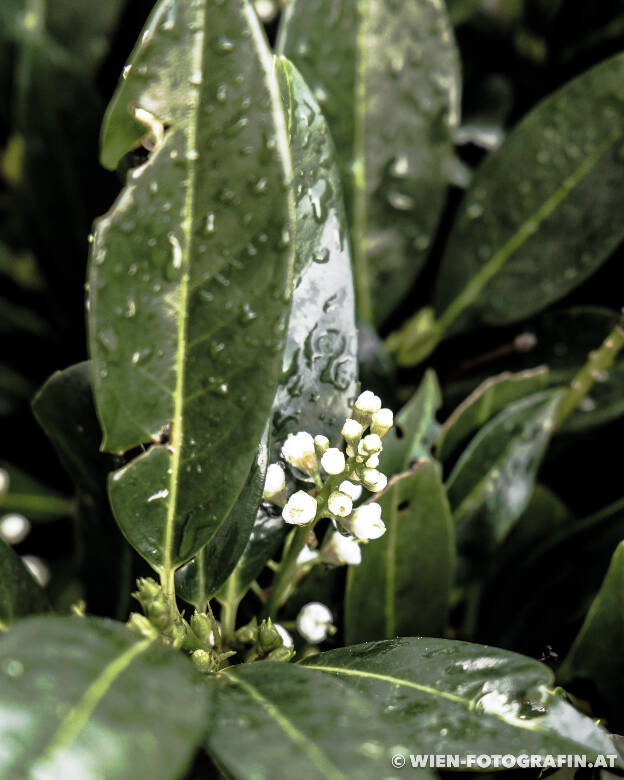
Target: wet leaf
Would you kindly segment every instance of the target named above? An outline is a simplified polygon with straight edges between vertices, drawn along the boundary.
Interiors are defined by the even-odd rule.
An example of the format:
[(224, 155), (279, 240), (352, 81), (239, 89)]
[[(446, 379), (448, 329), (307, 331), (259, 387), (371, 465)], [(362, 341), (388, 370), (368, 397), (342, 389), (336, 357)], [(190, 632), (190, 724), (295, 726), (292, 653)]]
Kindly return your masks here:
[(50, 608), (48, 601), (43, 591), (20, 558), (4, 540), (0, 538), (0, 626), (9, 624), (16, 619), (30, 614), (47, 612)]
[(414, 461), (420, 458), (430, 458), (432, 448), (436, 441), (439, 433), (439, 425), (436, 419), (436, 414), (442, 403), (441, 391), (436, 375), (432, 370), (428, 370), (415, 394), (396, 416), (394, 426), (384, 438), (380, 469), (389, 476), (407, 470)]
[(480, 428), (497, 413), (513, 402), (542, 390), (548, 385), (549, 373), (545, 366), (534, 370), (515, 374), (506, 372), (486, 380), (456, 408), (442, 426), (436, 448), (436, 454), (441, 460), (445, 460), (472, 434)]
[(606, 732), (552, 691), (554, 675), (548, 667), (532, 659), (500, 649), (451, 640), (398, 638), (393, 640), (362, 644), (322, 653), (305, 660), (303, 666), (338, 678), (375, 704), (380, 718), (395, 727), (397, 743), (407, 738), (411, 753), (452, 754), (509, 753), (512, 745), (518, 746), (518, 752), (539, 755), (567, 753), (589, 754), (617, 754)]
[[(392, 770), (391, 757), (400, 750), (396, 734), (379, 718), (374, 704), (340, 681), (297, 665), (260, 662), (237, 667), (209, 684), (208, 695), (212, 710), (216, 715), (207, 728), (207, 749), (221, 766), (239, 780), (269, 780), (276, 777), (297, 777), (301, 780), (377, 780), (400, 775)], [(411, 752), (411, 740), (401, 747), (406, 756)], [(427, 769), (421, 769), (424, 778), (434, 776)]]
[(364, 546), (361, 565), (349, 567), (345, 606), (346, 639), (348, 643), (412, 635), (439, 636), (445, 631), (455, 564), (454, 529), (450, 510), (437, 465), (430, 461), (422, 461), (415, 469), (414, 473), (401, 479), (379, 498), (387, 530), (383, 537)]
[(624, 237), (624, 228), (617, 216), (624, 204), (624, 196), (620, 183), (623, 171), (621, 107), (624, 100), (624, 55), (605, 61), (577, 78), (533, 109), (496, 152), (492, 153), (477, 172), (460, 210), (446, 248), (436, 285), (435, 304), (443, 330), (454, 332), (481, 324), (502, 325), (528, 318), (564, 296), (596, 271)]
[(193, 559), (176, 571), (175, 582), (177, 596), (194, 605), (200, 611), (204, 611), (208, 600), (216, 593), (233, 571), (248, 543), (256, 518), (263, 490), (268, 462), (267, 434), (265, 433), (257, 451), (256, 457), (246, 482), (232, 510), (213, 538)]
[(339, 175), (334, 158), (334, 149), (327, 124), (315, 99), (293, 64), (282, 58), (278, 62), (278, 72), (288, 124), (295, 179), (296, 215), (295, 245), (296, 271), (300, 281), (293, 297), (284, 355), (283, 372), (274, 403), (274, 434), (272, 438), (272, 452), (275, 459), (287, 434), (304, 430), (314, 435), (323, 434), (336, 441), (357, 390), (357, 333), (355, 325), (354, 295), (349, 246)]
[(567, 683), (577, 679), (588, 680), (594, 683), (604, 701), (615, 711), (621, 710), (623, 694), (622, 684), (623, 676), (621, 646), (624, 629), (624, 541), (617, 547), (600, 590), (590, 608), (582, 627), (558, 673), (559, 679)]
[(359, 318), (382, 323), (404, 297), (424, 263), (444, 203), (447, 183), (446, 167), (451, 158), (450, 128), (457, 124), (459, 109), (459, 67), (457, 53), (443, 5), (435, 0), (389, 3), (371, 0), (336, 3), (331, 0), (295, 0), (285, 10), (277, 48), (296, 64), (326, 114), (338, 152), (353, 245), (353, 259)]
[(103, 132), (102, 159), (110, 167), (140, 141), (155, 146), (147, 162), (129, 175), (127, 185), (110, 213), (98, 221), (91, 256), (90, 346), (94, 362), (95, 394), (107, 452), (124, 452), (140, 443), (155, 443), (109, 482), (114, 513), (126, 537), (156, 570), (172, 575), (174, 568), (190, 559), (215, 535), (243, 487), (270, 412), (280, 370), (292, 275), (291, 219), (295, 203), (288, 183), (292, 177), (285, 124), (272, 57), (253, 9), (246, 0), (203, 0), (192, 5), (161, 0), (153, 11), (106, 115)]
[(137, 641), (123, 625), (106, 620), (90, 618), (45, 617), (27, 619), (10, 630), (0, 643), (0, 734), (3, 750), (0, 759), (2, 777), (93, 777), (104, 774), (107, 780), (127, 778), (130, 774), (138, 780), (168, 780), (184, 771), (202, 735), (205, 704), (200, 678), (183, 655), (149, 640)]
[(553, 432), (554, 422), (561, 397), (560, 393), (546, 392), (530, 396), (508, 406), (481, 429), (461, 455), (447, 482), (447, 490), (455, 521), (459, 551), (477, 563), (493, 550), (509, 532), (526, 507), (530, 499), (536, 474)]

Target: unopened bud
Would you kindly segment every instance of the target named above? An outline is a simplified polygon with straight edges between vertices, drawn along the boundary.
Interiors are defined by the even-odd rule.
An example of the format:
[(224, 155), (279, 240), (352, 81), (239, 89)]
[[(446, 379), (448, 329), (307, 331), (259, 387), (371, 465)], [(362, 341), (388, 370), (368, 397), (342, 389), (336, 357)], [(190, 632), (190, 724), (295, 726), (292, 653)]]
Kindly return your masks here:
[(341, 483), (339, 487), (339, 491), (347, 495), (351, 498), (353, 502), (358, 500), (361, 496), (362, 492), (362, 487), (348, 480), (346, 480)]
[(258, 649), (263, 655), (266, 654), (282, 645), (282, 638), (279, 632), (273, 624), (270, 618), (263, 620), (258, 628), (257, 637), (257, 643)]
[(381, 408), (381, 399), (370, 391), (364, 391), (357, 399), (354, 405), (353, 412), (353, 417), (365, 427), (369, 424), (374, 413), (378, 412)]
[(284, 469), (278, 464), (270, 464), (267, 470), (263, 494), (264, 499), (279, 506), (283, 506), (286, 501), (286, 487)]
[(291, 660), (295, 654), (295, 650), (291, 647), (282, 646), (270, 652), (264, 660), (272, 662), (287, 662)]
[(347, 419), (344, 424), (341, 433), (347, 443), (353, 447), (357, 447), (358, 444), (363, 434), (364, 429), (361, 423), (353, 419)]
[(381, 537), (385, 533), (386, 529), (381, 516), (381, 506), (377, 503), (370, 503), (357, 508), (353, 512), (346, 524), (349, 531), (358, 539), (364, 541), (373, 540)]
[(376, 434), (369, 434), (360, 441), (358, 447), (358, 455), (363, 458), (367, 458), (382, 451), (383, 447), (380, 437)]
[(314, 437), (314, 444), (316, 453), (319, 458), (328, 450), (330, 444), (329, 440), (326, 436), (322, 435), (318, 435)]
[(304, 432), (300, 432), (294, 435), (291, 435), (287, 438), (282, 447), (282, 455), (291, 466), (297, 470), (307, 475), (314, 474), (318, 469), (318, 464), (313, 437), (308, 433)]
[(138, 637), (143, 638), (156, 639), (158, 636), (158, 631), (146, 617), (138, 613), (131, 613), (130, 617), (127, 623), (129, 630)]
[(286, 523), (294, 525), (303, 526), (311, 524), (315, 519), (317, 508), (317, 503), (315, 499), (303, 491), (296, 491), (289, 499), (282, 512), (283, 519)]
[(207, 647), (214, 646), (215, 642), (213, 626), (209, 616), (204, 613), (195, 612), (191, 617), (190, 621), (190, 625), (193, 632), (202, 643)]
[(375, 469), (371, 469), (365, 468), (362, 473), (362, 482), (367, 489), (374, 493), (379, 493), (385, 489), (388, 481), (386, 475)]
[(345, 518), (351, 514), (353, 507), (351, 498), (347, 495), (339, 491), (333, 491), (328, 498), (327, 506), (330, 513), (335, 517)]
[(331, 537), (330, 541), (322, 548), (321, 557), (322, 562), (334, 565), (359, 565), (362, 559), (362, 555), (360, 546), (353, 538), (334, 532)]
[(381, 438), (393, 427), (393, 414), (391, 410), (387, 408), (383, 408), (373, 414), (370, 426), (370, 430), (372, 434), (376, 434)]
[(297, 629), (301, 636), (309, 642), (313, 644), (317, 644), (325, 640), (330, 632), (332, 624), (333, 618), (331, 611), (324, 605), (318, 602), (311, 602), (304, 606), (299, 613), (297, 620)]
[(322, 457), (321, 462), (322, 465), (327, 474), (332, 475), (339, 475), (344, 471), (346, 464), (344, 455), (338, 448), (329, 448)]
[(191, 659), (194, 666), (201, 672), (205, 674), (215, 673), (219, 667), (219, 658), (217, 652), (199, 649), (192, 652)]

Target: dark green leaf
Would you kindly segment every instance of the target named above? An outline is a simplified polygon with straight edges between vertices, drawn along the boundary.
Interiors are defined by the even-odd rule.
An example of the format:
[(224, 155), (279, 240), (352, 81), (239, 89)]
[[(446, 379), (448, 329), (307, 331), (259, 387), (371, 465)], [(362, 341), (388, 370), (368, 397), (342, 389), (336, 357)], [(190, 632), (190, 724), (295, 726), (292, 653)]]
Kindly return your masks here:
[(447, 482), (447, 490), (455, 520), (459, 551), (477, 561), (483, 558), (506, 536), (529, 502), (535, 478), (554, 429), (554, 422), (561, 397), (559, 393), (546, 392), (531, 396), (508, 406), (481, 429), (464, 451)]
[(368, 700), (375, 703), (379, 717), (395, 726), (395, 740), (409, 739), (414, 746), (410, 752), (449, 754), (509, 753), (513, 744), (523, 753), (543, 755), (563, 753), (598, 754), (617, 754), (606, 732), (552, 691), (554, 675), (548, 667), (534, 660), (500, 649), (451, 640), (398, 638), (394, 640), (363, 644), (318, 654), (304, 661), (305, 667), (336, 676), (353, 687)]
[(624, 636), (624, 542), (620, 542), (614, 554), (610, 566), (602, 585), (586, 617), (583, 625), (559, 672), (559, 678), (566, 683), (576, 679), (590, 680), (595, 684), (602, 698), (615, 710), (621, 710), (624, 693), (624, 673), (621, 649)]
[(27, 515), (29, 519), (34, 521), (54, 519), (60, 516), (66, 516), (71, 514), (73, 510), (73, 502), (55, 490), (9, 463), (0, 460), (0, 468), (4, 473), (7, 480), (6, 493), (0, 492), (0, 510), (7, 512), (16, 512)]
[(436, 448), (436, 454), (442, 460), (446, 460), (465, 440), (510, 403), (542, 390), (548, 385), (549, 373), (546, 366), (517, 374), (507, 372), (491, 378), (482, 383), (475, 391), (460, 404), (442, 426)]
[(196, 607), (199, 611), (204, 611), (208, 600), (213, 596), (231, 574), (247, 545), (255, 522), (263, 490), (268, 462), (267, 432), (265, 432), (257, 453), (255, 461), (243, 489), (229, 515), (213, 538), (199, 553), (196, 557), (177, 570), (175, 578), (176, 591), (179, 596)]
[(450, 511), (437, 465), (428, 460), (417, 464), (414, 473), (399, 480), (380, 497), (382, 516), (387, 528), (385, 536), (364, 546), (362, 564), (349, 568), (345, 608), (346, 641), (350, 643), (409, 635), (438, 636), (445, 630), (455, 563), (454, 530)]
[(602, 264), (624, 236), (624, 226), (617, 216), (624, 205), (624, 197), (620, 183), (623, 174), (621, 105), (624, 100), (624, 56), (617, 56), (586, 72), (536, 107), (508, 137), (500, 149), (490, 155), (477, 173), (463, 203), (448, 242), (437, 282), (434, 307), (441, 316), (442, 329), (455, 331), (480, 324), (500, 325), (515, 322), (538, 312), (582, 283)]
[[(154, 568), (172, 575), (174, 568), (190, 559), (215, 535), (243, 487), (269, 415), (279, 375), (292, 275), (291, 222), (295, 204), (289, 184), (292, 176), (285, 124), (272, 57), (255, 14), (247, 0), (174, 4), (161, 0), (153, 11), (108, 112), (103, 129), (102, 160), (111, 167), (150, 131), (155, 148), (147, 162), (129, 175), (127, 186), (110, 213), (98, 222), (91, 257), (90, 345), (94, 361), (96, 402), (105, 433), (103, 449), (119, 453), (146, 441), (155, 443), (110, 481), (110, 495), (115, 515), (125, 535)], [(168, 445), (156, 443), (171, 426)]]
[(304, 430), (314, 435), (324, 434), (334, 441), (339, 434), (357, 388), (357, 334), (355, 324), (353, 281), (339, 174), (334, 161), (334, 149), (325, 120), (317, 103), (301, 76), (291, 63), (282, 58), (278, 62), (278, 71), (288, 124), (295, 177), (296, 211), (297, 220), (295, 235), (296, 274), (301, 277), (293, 297), (284, 356), (284, 371), (274, 403), (275, 434), (272, 438), (272, 451), (275, 458), (287, 434)]
[(439, 432), (439, 426), (436, 420), (436, 414), (443, 402), (437, 378), (433, 370), (428, 370), (415, 394), (396, 416), (394, 428), (384, 437), (384, 445), (380, 467), (385, 474), (392, 475), (407, 470), (412, 462), (420, 458), (429, 458)]
[[(383, 322), (407, 292), (424, 263), (444, 202), (447, 182), (446, 167), (451, 157), (450, 128), (457, 123), (459, 108), (459, 70), (457, 53), (443, 5), (433, 0), (388, 3), (377, 0), (351, 0), (338, 4), (331, 0), (295, 0), (286, 7), (277, 48), (297, 65), (326, 114), (338, 152), (353, 243), (355, 280), (360, 319)], [(320, 209), (331, 191), (326, 189), (318, 193)]]
[(137, 641), (123, 625), (99, 619), (50, 617), (24, 620), (0, 640), (0, 738), (3, 748), (0, 758), (0, 772), (4, 778), (43, 777), (127, 779), (130, 775), (138, 780), (168, 780), (181, 775), (202, 735), (206, 704), (200, 678), (183, 655), (149, 640)]
[(48, 601), (42, 590), (33, 578), (30, 572), (22, 562), (19, 556), (0, 538), (0, 624), (7, 624), (12, 622), (17, 618), (34, 613), (45, 612), (49, 610)]
[[(309, 669), (289, 664), (262, 662), (236, 667), (210, 684), (209, 695), (212, 711), (215, 715), (208, 728), (207, 748), (219, 764), (239, 780), (272, 780), (276, 778), (296, 777), (302, 780), (369, 780), (398, 776), (392, 769), (391, 756), (398, 752), (409, 755), (412, 739), (403, 744), (389, 726), (379, 719), (373, 703), (336, 679), (319, 675)], [(421, 769), (423, 778), (431, 777), (432, 773)]]

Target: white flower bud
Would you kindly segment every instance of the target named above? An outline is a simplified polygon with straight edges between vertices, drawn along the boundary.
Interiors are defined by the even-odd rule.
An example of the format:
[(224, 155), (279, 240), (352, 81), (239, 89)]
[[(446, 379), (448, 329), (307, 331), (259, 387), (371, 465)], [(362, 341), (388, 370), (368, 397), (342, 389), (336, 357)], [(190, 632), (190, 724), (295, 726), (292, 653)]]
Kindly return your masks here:
[(301, 636), (310, 643), (317, 644), (325, 640), (329, 633), (333, 618), (331, 611), (324, 605), (319, 602), (310, 602), (301, 609), (297, 618), (297, 629)]
[(279, 635), (282, 640), (283, 647), (293, 647), (294, 643), (291, 635), (281, 624), (274, 623), (273, 626)]
[(287, 438), (282, 447), (282, 455), (291, 466), (306, 474), (312, 474), (318, 470), (318, 466), (313, 437), (308, 433), (304, 432), (300, 432), (294, 435), (291, 435)]
[(354, 406), (353, 416), (357, 421), (361, 422), (363, 426), (367, 426), (370, 422), (373, 415), (381, 409), (381, 399), (370, 391), (365, 391), (356, 399)]
[(311, 549), (308, 545), (304, 545), (297, 557), (296, 562), (298, 566), (303, 566), (316, 561), (319, 556), (319, 552)]
[(330, 494), (327, 504), (329, 512), (336, 517), (344, 518), (349, 516), (351, 514), (353, 507), (351, 498), (347, 495), (339, 491), (335, 491)]
[(321, 561), (335, 565), (359, 565), (362, 559), (362, 555), (360, 546), (353, 538), (345, 536), (335, 531), (330, 540), (325, 546), (321, 552)]
[(386, 529), (381, 516), (381, 506), (377, 503), (370, 503), (357, 508), (353, 512), (347, 524), (348, 528), (357, 539), (364, 541), (380, 538), (384, 534)]
[(374, 469), (365, 468), (362, 473), (362, 482), (367, 489), (374, 493), (379, 493), (385, 489), (388, 481), (386, 475)]
[(383, 447), (380, 437), (376, 434), (369, 434), (360, 441), (358, 447), (358, 455), (362, 457), (367, 457), (378, 453), (382, 451)]
[(323, 454), (321, 461), (323, 468), (329, 475), (339, 475), (344, 471), (346, 464), (344, 455), (338, 448), (330, 448)]
[(379, 454), (374, 454), (366, 460), (365, 464), (367, 468), (375, 469), (379, 466), (380, 458)]
[(345, 494), (355, 501), (359, 499), (362, 493), (362, 487), (351, 482), (346, 480), (340, 484), (339, 489), (340, 492)]
[(314, 437), (314, 444), (317, 456), (320, 457), (328, 450), (330, 444), (329, 440), (326, 436), (322, 435), (318, 435)]
[(349, 444), (353, 445), (357, 445), (364, 431), (362, 424), (355, 420), (348, 418), (345, 422), (341, 431), (342, 435)]
[(285, 501), (285, 489), (286, 485), (284, 472), (281, 466), (277, 464), (270, 464), (267, 470), (263, 494), (263, 498), (270, 501), (278, 499), (277, 503), (282, 506)]
[(0, 538), (9, 544), (14, 545), (19, 543), (25, 539), (29, 532), (31, 527), (30, 521), (21, 514), (12, 513), (6, 515), (0, 519)]
[(289, 499), (282, 512), (282, 516), (285, 522), (292, 525), (305, 526), (311, 524), (315, 519), (317, 508), (317, 503), (315, 499), (303, 491), (296, 491)]
[(393, 414), (391, 410), (387, 408), (383, 408), (373, 414), (370, 426), (371, 433), (376, 434), (382, 437), (393, 427)]

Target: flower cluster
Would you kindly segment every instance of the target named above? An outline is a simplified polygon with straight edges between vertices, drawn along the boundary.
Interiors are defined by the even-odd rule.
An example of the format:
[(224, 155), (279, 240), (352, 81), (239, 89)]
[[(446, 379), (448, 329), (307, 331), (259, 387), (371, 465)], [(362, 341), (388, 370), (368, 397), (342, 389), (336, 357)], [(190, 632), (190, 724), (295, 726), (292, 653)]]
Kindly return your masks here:
[(368, 501), (356, 507), (364, 488), (375, 494), (382, 492), (387, 484), (387, 477), (378, 470), (383, 438), (393, 425), (392, 410), (382, 408), (380, 398), (368, 390), (359, 395), (353, 406), (352, 416), (346, 419), (341, 432), (345, 443), (344, 451), (340, 448), (331, 446), (328, 437), (301, 432), (289, 436), (282, 448), (282, 456), (296, 478), (315, 483), (315, 494), (300, 489), (288, 497), (285, 471), (280, 464), (270, 464), (263, 493), (265, 499), (283, 508), (282, 515), (286, 523), (297, 526), (312, 526), (322, 518), (330, 518), (335, 528), (319, 552), (307, 546), (299, 553), (298, 564), (303, 567), (319, 562), (336, 565), (345, 564), (358, 565), (362, 559), (359, 543), (379, 538), (385, 533), (380, 504)]

